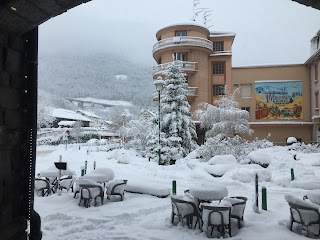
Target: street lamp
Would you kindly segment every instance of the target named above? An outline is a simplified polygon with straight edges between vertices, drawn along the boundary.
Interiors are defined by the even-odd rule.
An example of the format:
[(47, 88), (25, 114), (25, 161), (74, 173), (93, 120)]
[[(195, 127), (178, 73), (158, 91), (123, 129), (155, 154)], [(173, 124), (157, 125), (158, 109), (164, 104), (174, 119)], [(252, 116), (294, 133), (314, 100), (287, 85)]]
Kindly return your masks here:
[(161, 131), (160, 118), (160, 94), (162, 89), (165, 82), (163, 81), (161, 76), (160, 75), (154, 83), (158, 92), (158, 125), (159, 129), (158, 136), (158, 163), (160, 166), (161, 162), (161, 154), (160, 135)]

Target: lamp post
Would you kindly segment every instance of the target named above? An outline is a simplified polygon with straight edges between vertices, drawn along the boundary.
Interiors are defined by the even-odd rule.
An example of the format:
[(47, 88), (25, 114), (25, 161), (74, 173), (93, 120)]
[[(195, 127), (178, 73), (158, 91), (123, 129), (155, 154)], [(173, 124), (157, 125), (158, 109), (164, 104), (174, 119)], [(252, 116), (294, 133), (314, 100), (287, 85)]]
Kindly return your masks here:
[(160, 113), (161, 115), (160, 108), (160, 95), (162, 88), (163, 90), (164, 81), (163, 81), (161, 76), (160, 75), (154, 83), (158, 92), (158, 125), (159, 129), (158, 136), (158, 163), (160, 166), (161, 162), (161, 153), (160, 136), (161, 131), (160, 118)]

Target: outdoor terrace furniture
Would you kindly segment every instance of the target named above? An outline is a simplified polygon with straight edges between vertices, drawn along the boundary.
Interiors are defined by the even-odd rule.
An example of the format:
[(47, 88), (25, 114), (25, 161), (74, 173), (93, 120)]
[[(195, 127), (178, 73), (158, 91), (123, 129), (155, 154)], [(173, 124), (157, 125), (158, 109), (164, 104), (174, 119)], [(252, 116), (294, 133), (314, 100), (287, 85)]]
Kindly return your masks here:
[(110, 181), (107, 186), (107, 191), (106, 191), (108, 200), (111, 200), (111, 198), (120, 196), (121, 202), (124, 198), (124, 193), (126, 188), (127, 180), (112, 180), (114, 181)]
[(221, 201), (224, 198), (228, 195), (228, 191), (226, 187), (223, 185), (219, 183), (215, 182), (211, 183), (199, 184), (190, 187), (189, 191), (192, 196), (196, 198), (201, 202)]
[(311, 202), (307, 200), (303, 200), (291, 195), (285, 195), (285, 198), (288, 203), (290, 207), (290, 229), (292, 232), (293, 228), (293, 222), (298, 224), (303, 228), (301, 229), (306, 231), (307, 236), (310, 236), (311, 233), (319, 238), (320, 234), (320, 205)]
[(232, 204), (231, 217), (237, 219), (238, 223), (238, 228), (240, 229), (243, 225), (243, 220), (244, 212), (246, 205), (247, 199), (248, 198), (239, 196), (235, 196), (233, 197), (229, 197), (224, 199), (223, 201), (227, 201), (231, 203)]
[(91, 206), (90, 205), (91, 199), (94, 199), (94, 206), (97, 206), (97, 199), (99, 196), (101, 200), (101, 204), (103, 205), (104, 199), (104, 193), (102, 188), (103, 187), (99, 185), (81, 184), (80, 185), (80, 194), (79, 205), (80, 207), (82, 202), (83, 202), (85, 207), (87, 208)]
[(114, 173), (112, 169), (108, 168), (97, 168), (91, 172), (86, 174), (81, 178), (85, 179), (89, 179), (94, 181), (98, 183), (102, 183), (104, 184), (109, 181), (114, 179)]
[[(213, 236), (213, 232), (214, 228), (217, 228), (217, 230), (220, 234), (224, 238), (227, 232), (231, 238), (231, 211), (232, 207), (230, 206), (214, 205), (202, 204), (201, 207), (201, 217), (203, 225), (203, 231), (205, 228), (207, 233), (207, 237)], [(210, 227), (211, 228), (211, 232), (209, 235)]]
[[(198, 203), (196, 199), (186, 196), (172, 195), (171, 198), (172, 210), (171, 217), (171, 221), (173, 225), (174, 223), (175, 217), (178, 217), (179, 221), (180, 222), (184, 223), (184, 218), (186, 221), (186, 225), (187, 223), (188, 228), (196, 228), (197, 224), (199, 225), (199, 229), (201, 229), (201, 216), (198, 207)], [(195, 217), (196, 221), (193, 227), (193, 223)]]
[(48, 196), (51, 192), (51, 185), (48, 179), (44, 178), (35, 178), (35, 190), (37, 195), (40, 196)]
[(63, 178), (63, 176), (60, 180), (60, 190), (65, 189), (68, 191), (69, 191), (70, 187), (73, 193), (73, 187), (74, 181), (72, 177), (73, 176), (68, 176), (66, 177)]
[(88, 179), (81, 178), (74, 181), (75, 184), (74, 189), (74, 198), (76, 198), (77, 194), (79, 194), (81, 189), (81, 185), (89, 185), (96, 186), (100, 186), (102, 185), (92, 180)]

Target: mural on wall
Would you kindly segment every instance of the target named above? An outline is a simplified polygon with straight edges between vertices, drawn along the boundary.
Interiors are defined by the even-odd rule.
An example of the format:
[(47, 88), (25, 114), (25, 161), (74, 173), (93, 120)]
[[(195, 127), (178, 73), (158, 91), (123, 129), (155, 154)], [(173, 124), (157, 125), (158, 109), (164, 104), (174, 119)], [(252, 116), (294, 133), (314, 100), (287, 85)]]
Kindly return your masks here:
[(303, 112), (302, 81), (291, 81), (256, 81), (255, 84), (256, 111), (256, 119), (271, 120), (286, 120), (303, 119)]

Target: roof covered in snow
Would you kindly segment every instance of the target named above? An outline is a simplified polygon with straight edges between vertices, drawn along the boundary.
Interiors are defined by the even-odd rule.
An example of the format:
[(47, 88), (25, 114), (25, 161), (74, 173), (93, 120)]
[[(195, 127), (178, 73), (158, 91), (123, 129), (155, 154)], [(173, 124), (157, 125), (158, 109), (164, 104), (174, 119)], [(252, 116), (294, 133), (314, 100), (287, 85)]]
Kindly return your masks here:
[(208, 31), (209, 32), (208, 28), (204, 25), (200, 23), (190, 19), (181, 19), (179, 20), (178, 20), (174, 22), (170, 23), (164, 27), (160, 29), (157, 33), (157, 34), (162, 30), (170, 27), (179, 26), (193, 26), (200, 27)]
[(105, 105), (114, 106), (132, 106), (132, 104), (130, 102), (124, 101), (111, 100), (99, 99), (88, 97), (84, 97), (86, 98), (70, 98), (70, 100), (77, 100), (82, 102), (93, 103)]
[(91, 122), (91, 120), (90, 119), (75, 112), (70, 110), (58, 108), (59, 109), (53, 109), (51, 113), (52, 116), (56, 118), (58, 118), (74, 120), (86, 121)]
[(100, 117), (91, 112), (82, 110), (77, 110), (77, 113), (78, 111), (81, 115), (81, 113), (89, 117), (95, 118), (99, 118), (100, 120)]

